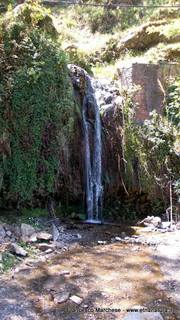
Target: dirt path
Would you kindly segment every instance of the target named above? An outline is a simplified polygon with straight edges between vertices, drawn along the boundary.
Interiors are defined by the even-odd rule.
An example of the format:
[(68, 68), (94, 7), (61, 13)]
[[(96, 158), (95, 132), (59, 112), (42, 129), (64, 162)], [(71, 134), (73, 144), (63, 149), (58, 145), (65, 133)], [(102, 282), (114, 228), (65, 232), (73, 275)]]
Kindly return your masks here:
[[(16, 272), (10, 274), (1, 278), (0, 285), (0, 304), (1, 320), (66, 320), (123, 319), (126, 310), (137, 306), (146, 307), (150, 310), (155, 311), (160, 311), (165, 320), (176, 320), (180, 319), (180, 314), (178, 308), (180, 304), (180, 272), (178, 268), (180, 260), (179, 250), (180, 246), (179, 232), (176, 234), (155, 235), (161, 239), (161, 244), (152, 247), (145, 245), (115, 242), (109, 240), (120, 232), (119, 229), (106, 226), (98, 229), (94, 228), (88, 231), (88, 243), (82, 239), (79, 243), (72, 244), (67, 251), (53, 257), (47, 257), (41, 262), (31, 263), (26, 259), (22, 267)], [(57, 293), (61, 295), (66, 292), (72, 295), (77, 295), (83, 299), (80, 307), (70, 300), (60, 304), (55, 304), (54, 297)], [(97, 245), (97, 237), (100, 241), (106, 239), (107, 243), (103, 245)], [(142, 236), (148, 239), (152, 239), (152, 235), (148, 234)], [(112, 312), (112, 309), (121, 309), (121, 312)], [(106, 312), (102, 312), (104, 308), (110, 308)], [(174, 245), (172, 251), (172, 241)]]

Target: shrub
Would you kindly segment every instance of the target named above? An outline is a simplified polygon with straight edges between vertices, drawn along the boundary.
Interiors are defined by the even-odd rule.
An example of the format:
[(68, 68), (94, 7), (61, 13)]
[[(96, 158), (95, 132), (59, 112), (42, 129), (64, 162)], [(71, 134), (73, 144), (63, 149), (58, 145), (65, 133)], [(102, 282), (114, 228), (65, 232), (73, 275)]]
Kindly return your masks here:
[(73, 126), (73, 119), (74, 105), (72, 91), (66, 65), (66, 58), (59, 44), (49, 38), (46, 32), (42, 31), (39, 27), (39, 3), (37, 9), (36, 23), (32, 29), (28, 23), (28, 15), (32, 18), (36, 12), (34, 5), (32, 3), (32, 16), (30, 3), (34, 1), (27, 1), (28, 13), (22, 20), (12, 17), (8, 24), (8, 28), (3, 31), (0, 62), (0, 183), (1, 197), (8, 202), (10, 200), (31, 201), (34, 195), (43, 197), (56, 191), (56, 182), (60, 169), (60, 159), (68, 145), (69, 138), (72, 132)]

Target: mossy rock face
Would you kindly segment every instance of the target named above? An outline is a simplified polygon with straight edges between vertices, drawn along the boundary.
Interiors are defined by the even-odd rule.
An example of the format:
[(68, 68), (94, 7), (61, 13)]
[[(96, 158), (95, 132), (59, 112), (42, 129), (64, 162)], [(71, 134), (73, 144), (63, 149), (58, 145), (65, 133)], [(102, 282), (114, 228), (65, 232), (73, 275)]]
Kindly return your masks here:
[(33, 6), (31, 17), (35, 23), (32, 29), (27, 22), (27, 16), (20, 21), (14, 20), (13, 16), (9, 18), (8, 25), (6, 20), (7, 29), (2, 29), (2, 40), (0, 64), (0, 176), (0, 182), (1, 198), (4, 204), (19, 201), (32, 202), (34, 198), (43, 198), (50, 194), (54, 194), (58, 192), (60, 180), (59, 176), (62, 171), (61, 176), (65, 175), (64, 162), (68, 163), (69, 149), (69, 143), (71, 139), (74, 123), (74, 113), (75, 107), (73, 96), (71, 83), (68, 74), (66, 57), (59, 44), (49, 38), (48, 34), (40, 29), (38, 23), (43, 21), (32, 17), (39, 11), (39, 4), (37, 12)]

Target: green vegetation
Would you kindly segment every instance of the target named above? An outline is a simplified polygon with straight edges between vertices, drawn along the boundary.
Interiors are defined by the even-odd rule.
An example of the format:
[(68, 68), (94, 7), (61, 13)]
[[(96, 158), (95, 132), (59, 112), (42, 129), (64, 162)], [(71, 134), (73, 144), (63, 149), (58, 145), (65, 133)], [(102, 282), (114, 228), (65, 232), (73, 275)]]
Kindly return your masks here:
[[(59, 33), (59, 37), (65, 50), (69, 55), (71, 61), (85, 68), (88, 72), (92, 71), (98, 77), (102, 77), (107, 74), (109, 64), (114, 65), (111, 72), (111, 78), (115, 77), (116, 69), (116, 63), (124, 61), (124, 65), (132, 56), (136, 62), (139, 59), (147, 62), (170, 61), (179, 61), (180, 54), (179, 49), (179, 41), (180, 15), (179, 10), (170, 8), (150, 8), (146, 9), (138, 8), (118, 8), (113, 11), (113, 3), (118, 3), (118, 1), (99, 0), (97, 4), (105, 4), (105, 7), (80, 6), (76, 5), (62, 7), (58, 6), (52, 8), (52, 13), (56, 27)], [(132, 46), (122, 45), (121, 41), (132, 33), (136, 32), (143, 24), (147, 25), (146, 30), (138, 31), (137, 40), (134, 47), (134, 41), (132, 37)], [(177, 4), (177, 1), (162, 0), (156, 1), (151, 1), (147, 0), (142, 2), (145, 5)], [(134, 1), (128, 0), (126, 4), (142, 4), (141, 0)], [(87, 4), (92, 1), (84, 1)], [(142, 49), (142, 43), (144, 43), (144, 47)]]
[[(105, 4), (105, 7), (80, 6), (58, 6), (48, 9), (41, 5), (41, 0), (27, 0), (24, 5), (13, 9), (17, 1), (4, 1), (7, 11), (0, 21), (0, 205), (14, 207), (17, 203), (23, 207), (21, 221), (34, 223), (34, 217), (47, 215), (47, 211), (39, 209), (35, 210), (25, 208), (44, 206), (48, 196), (59, 197), (59, 188), (69, 184), (71, 180), (70, 159), (71, 147), (74, 137), (74, 128), (76, 107), (74, 102), (71, 84), (67, 70), (67, 62), (76, 64), (98, 77), (115, 79), (117, 75), (116, 70), (120, 63), (125, 65), (131, 61), (155, 62), (180, 61), (180, 44), (179, 39), (180, 17), (179, 10), (156, 8), (146, 9), (134, 8), (113, 10), (113, 4), (119, 1), (98, 0), (98, 4)], [(156, 192), (157, 186), (161, 186), (163, 194), (167, 194), (168, 184), (171, 179), (174, 191), (179, 196), (180, 183), (177, 177), (178, 168), (177, 159), (179, 152), (179, 95), (180, 82), (178, 78), (168, 89), (166, 114), (162, 117), (153, 112), (151, 118), (140, 127), (133, 121), (133, 110), (129, 91), (125, 96), (126, 101), (125, 112), (125, 152), (126, 168), (125, 183), (129, 190), (136, 188), (152, 194)], [(85, 219), (81, 208), (63, 207), (57, 208), (57, 214), (63, 217), (68, 215), (74, 218)], [(125, 200), (121, 207), (125, 217), (132, 215), (132, 219), (136, 216), (138, 209), (133, 211), (133, 204), (127, 204)], [(172, 0), (146, 0), (142, 3), (149, 5), (176, 3)], [(141, 0), (132, 1), (127, 0), (127, 4), (142, 4)], [(61, 191), (68, 200), (68, 186)], [(160, 209), (161, 205), (157, 202), (153, 206)], [(119, 211), (114, 209), (114, 216)], [(85, 0), (87, 4), (92, 1)], [(64, 174), (67, 169), (66, 178)]]
[(180, 194), (178, 174), (180, 169), (179, 160), (179, 147), (180, 137), (178, 127), (180, 119), (179, 108), (179, 79), (174, 84), (175, 91), (170, 85), (167, 101), (166, 114), (162, 116), (153, 111), (150, 120), (146, 120), (140, 127), (134, 120), (133, 107), (130, 96), (126, 97), (125, 114), (125, 140), (124, 142), (126, 165), (125, 179), (128, 190), (132, 188), (146, 192), (153, 197), (153, 196), (158, 195), (158, 190), (161, 190), (162, 195), (159, 194), (159, 198), (168, 199), (169, 189), (169, 183), (171, 182), (174, 187), (174, 191), (176, 195), (175, 203), (180, 202), (179, 194)]
[(16, 15), (11, 11), (2, 21), (1, 26), (2, 32), (1, 47), (0, 70), (0, 127), (1, 157), (0, 155), (1, 198), (5, 201), (32, 201), (34, 195), (44, 197), (50, 193), (55, 193), (56, 189), (56, 181), (60, 167), (60, 157), (64, 151), (64, 145), (69, 141), (73, 128), (73, 123), (74, 105), (71, 86), (66, 67), (67, 62), (64, 54), (59, 44), (52, 39), (52, 30), (47, 23), (48, 12), (33, 1), (29, 0), (20, 12)]
[(0, 265), (0, 274), (6, 272), (7, 272), (13, 268), (18, 262), (17, 256), (16, 258), (13, 254), (12, 254), (7, 251), (6, 251), (2, 253), (2, 263)]

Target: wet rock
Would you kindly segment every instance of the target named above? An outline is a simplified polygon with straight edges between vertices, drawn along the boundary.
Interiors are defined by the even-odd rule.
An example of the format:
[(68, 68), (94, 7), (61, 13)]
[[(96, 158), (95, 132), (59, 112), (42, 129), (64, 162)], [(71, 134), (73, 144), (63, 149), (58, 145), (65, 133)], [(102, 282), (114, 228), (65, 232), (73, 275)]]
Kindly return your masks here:
[(21, 239), (26, 242), (28, 241), (30, 236), (35, 233), (35, 231), (34, 227), (33, 227), (30, 225), (23, 223), (21, 225)]
[(74, 295), (70, 297), (70, 300), (79, 305), (80, 304), (82, 303), (83, 299), (82, 298), (75, 295)]
[(6, 234), (5, 230), (1, 224), (0, 226), (0, 240), (5, 238)]
[(58, 293), (54, 295), (53, 294), (54, 301), (56, 304), (60, 304), (67, 301), (69, 299), (70, 293), (68, 292), (60, 292), (62, 293)]
[(48, 233), (49, 232), (41, 231), (43, 232), (38, 232), (36, 235), (38, 240), (43, 240), (48, 241), (52, 239), (52, 234)]
[(15, 243), (11, 243), (11, 245), (9, 247), (9, 251), (13, 253), (14, 254), (15, 254), (19, 256), (23, 256), (23, 257), (27, 256), (27, 251), (22, 248), (22, 247)]
[(123, 319), (124, 320), (163, 320), (163, 318), (159, 312), (131, 312), (127, 314)]

